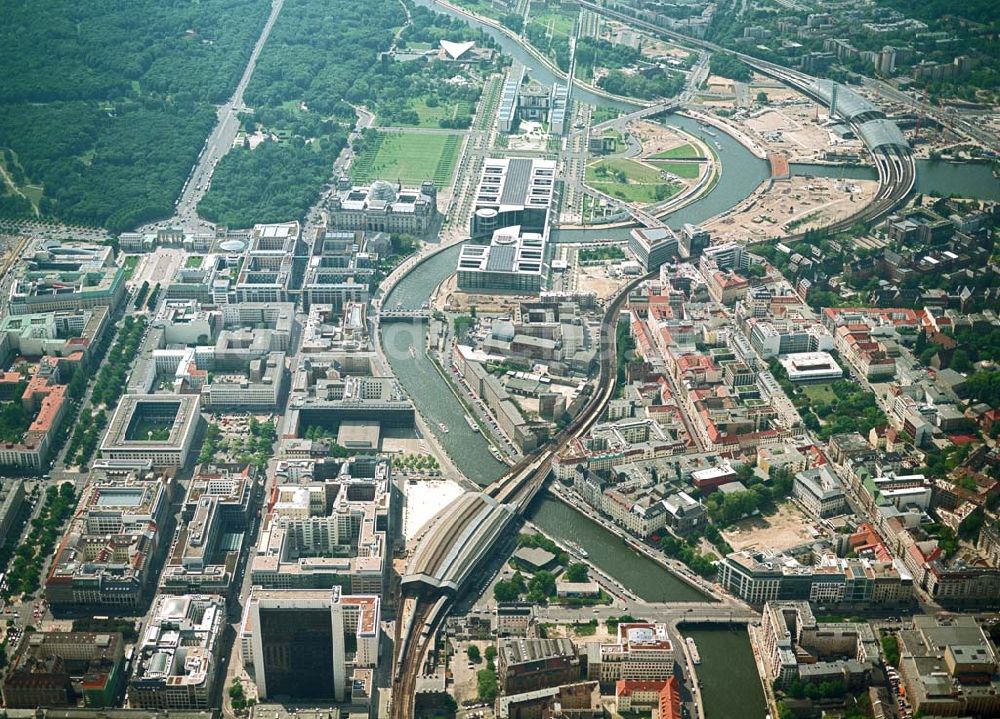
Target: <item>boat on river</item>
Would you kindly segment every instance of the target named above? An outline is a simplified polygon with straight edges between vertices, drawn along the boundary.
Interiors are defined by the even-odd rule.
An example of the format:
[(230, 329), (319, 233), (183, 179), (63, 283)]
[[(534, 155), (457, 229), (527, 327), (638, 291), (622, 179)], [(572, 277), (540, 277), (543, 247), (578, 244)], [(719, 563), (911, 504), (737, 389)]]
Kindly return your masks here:
[(441, 432), (446, 434), (450, 431), (446, 424), (442, 422), (438, 426)]
[(589, 556), (588, 552), (581, 546), (577, 543), (569, 541), (566, 544), (569, 549), (581, 557), (586, 558)]
[(480, 429), (478, 425), (471, 416), (466, 414), (465, 419), (471, 430), (476, 433), (480, 432)]
[(695, 665), (700, 665), (701, 661), (699, 652), (695, 640), (691, 637), (686, 637), (685, 641), (693, 663)]

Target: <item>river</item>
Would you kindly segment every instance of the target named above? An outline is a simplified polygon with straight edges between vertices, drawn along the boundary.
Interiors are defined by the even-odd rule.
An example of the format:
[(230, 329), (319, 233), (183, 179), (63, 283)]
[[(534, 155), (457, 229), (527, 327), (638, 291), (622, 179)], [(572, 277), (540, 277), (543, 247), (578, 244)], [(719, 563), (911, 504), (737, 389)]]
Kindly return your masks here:
[[(461, 471), (473, 482), (485, 486), (501, 475), (506, 466), (495, 459), (489, 451), (489, 445), (481, 434), (473, 432), (464, 419), (466, 412), (425, 351), (428, 328), (427, 323), (393, 322), (381, 326), (383, 349), (395, 375), (430, 425), (438, 440)], [(385, 300), (384, 307), (393, 308), (400, 304), (406, 309), (419, 309), (440, 282), (455, 270), (460, 247), (456, 245), (430, 258), (400, 281)], [(447, 434), (438, 428), (441, 422), (449, 428)], [(411, 345), (415, 349), (412, 357), (409, 351)]]
[[(383, 347), (393, 371), (461, 472), (477, 484), (486, 485), (499, 476), (505, 467), (493, 458), (483, 437), (467, 427), (464, 409), (424, 351), (427, 331), (426, 324), (387, 323), (381, 327)], [(619, 538), (560, 502), (544, 498), (533, 504), (531, 520), (554, 536), (582, 544), (594, 563), (646, 601), (684, 601), (703, 599), (704, 595), (650, 560), (624, 548)], [(719, 180), (710, 192), (667, 218), (676, 227), (687, 222), (699, 223), (741, 201), (768, 175), (767, 165), (731, 137), (714, 129), (708, 136), (694, 120), (676, 116), (669, 121), (714, 145), (724, 167)], [(420, 309), (436, 286), (454, 271), (459, 250), (458, 245), (438, 253), (400, 281), (383, 303), (386, 308)], [(552, 240), (564, 242), (613, 237), (627, 238), (629, 229), (555, 230)], [(534, 60), (516, 42), (489, 27), (484, 27), (507, 54), (530, 67)], [(573, 92), (578, 100), (628, 109), (624, 104), (610, 102), (578, 88)], [(551, 83), (555, 78), (543, 67), (532, 71), (542, 83)], [(417, 2), (440, 12), (445, 10), (427, 0)], [(438, 430), (441, 422), (450, 429), (447, 433)], [(411, 344), (415, 351), (412, 357), (408, 351)]]
[[(480, 485), (486, 485), (498, 477), (506, 467), (493, 458), (482, 435), (471, 431), (464, 419), (465, 411), (423, 350), (426, 342), (427, 326), (422, 323), (395, 322), (382, 325), (382, 344), (393, 371), (459, 469), (470, 479)], [(625, 548), (618, 537), (559, 501), (544, 496), (532, 505), (529, 519), (554, 537), (579, 543), (588, 553), (592, 562), (646, 601), (688, 601), (704, 599), (704, 595), (647, 558)], [(385, 307), (394, 307), (399, 304), (408, 309), (417, 309), (428, 299), (435, 286), (454, 270), (459, 248), (455, 246), (438, 253), (400, 281), (385, 300)], [(443, 433), (437, 428), (440, 422), (449, 427), (449, 432)], [(408, 350), (411, 344), (415, 350), (413, 357)]]
[(702, 662), (695, 669), (701, 685), (706, 719), (763, 719), (767, 716), (766, 701), (754, 659), (748, 633), (744, 628), (725, 628), (712, 625), (682, 625), (680, 629), (683, 636), (694, 638)]
[[(482, 436), (470, 430), (464, 420), (464, 410), (424, 352), (427, 329), (425, 324), (393, 323), (382, 325), (382, 343), (394, 372), (463, 474), (483, 486), (500, 475), (505, 467), (493, 459)], [(627, 549), (615, 535), (557, 500), (541, 495), (529, 509), (528, 519), (556, 539), (575, 542), (587, 550), (590, 561), (646, 601), (694, 601), (704, 599), (704, 595), (647, 558)], [(708, 719), (723, 719), (736, 716), (757, 719), (764, 716), (761, 688), (745, 631), (697, 630), (690, 632), (697, 640), (704, 663), (699, 667)], [(768, 176), (768, 166), (731, 137), (714, 129), (707, 136), (695, 121), (674, 115), (667, 123), (701, 136), (713, 145), (721, 163), (720, 179), (709, 193), (667, 217), (667, 223), (676, 228), (685, 223), (700, 223), (742, 201)], [(386, 307), (420, 308), (437, 285), (454, 270), (459, 250), (457, 246), (439, 253), (402, 280), (384, 301)], [(549, 85), (556, 79), (515, 42), (494, 29), (466, 20), (490, 34), (507, 54), (531, 69), (532, 76)], [(628, 228), (608, 230), (553, 230), (553, 242), (569, 242), (605, 238), (627, 238)], [(581, 88), (573, 88), (574, 99), (598, 106), (612, 106), (625, 111), (631, 107), (601, 98)], [(429, 0), (414, 0), (419, 4), (443, 11)], [(448, 434), (437, 431), (441, 421), (450, 428)], [(407, 351), (413, 345), (415, 357)]]
[(527, 519), (536, 525), (547, 534), (559, 540), (577, 543), (586, 550), (592, 563), (619, 581), (643, 600), (651, 602), (692, 601), (707, 601), (706, 596), (646, 557), (624, 546), (621, 540), (612, 533), (557, 499), (542, 494), (529, 508)]
[[(719, 159), (722, 170), (715, 186), (704, 196), (667, 216), (666, 223), (676, 229), (686, 223), (700, 223), (740, 202), (769, 176), (769, 165), (754, 155), (732, 137), (716, 129), (703, 130), (697, 122), (689, 118), (673, 115), (664, 123), (682, 129), (700, 137), (713, 148)], [(546, 85), (562, 82), (536, 60), (519, 44), (503, 33), (491, 27), (453, 12), (428, 0), (414, 0), (417, 4), (454, 17), (489, 34), (505, 53), (528, 68), (531, 77)], [(628, 229), (623, 228), (616, 230), (604, 230), (598, 229), (553, 231), (552, 238), (554, 242), (569, 242), (608, 238), (623, 238), (628, 236)], [(639, 106), (601, 97), (579, 86), (574, 86), (571, 99), (598, 107), (609, 107), (627, 112)]]
[[(989, 201), (1000, 201), (1000, 180), (994, 177), (990, 165), (983, 163), (954, 163), (943, 161), (917, 160), (915, 192), (927, 195), (949, 196), (954, 193), (960, 197)], [(867, 180), (876, 180), (877, 176), (873, 168), (860, 166), (836, 166), (817, 164), (798, 164), (794, 163), (790, 166), (792, 174)]]

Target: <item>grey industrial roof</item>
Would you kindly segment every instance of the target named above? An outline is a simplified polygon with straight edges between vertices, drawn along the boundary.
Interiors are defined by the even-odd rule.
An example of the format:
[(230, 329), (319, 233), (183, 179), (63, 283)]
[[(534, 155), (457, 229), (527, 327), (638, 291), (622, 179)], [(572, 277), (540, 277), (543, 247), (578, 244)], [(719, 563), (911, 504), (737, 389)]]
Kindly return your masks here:
[(512, 515), (510, 507), (498, 504), (496, 500), (483, 493), (470, 493), (459, 497), (439, 513), (433, 524), (420, 541), (410, 560), (407, 571), (402, 580), (403, 585), (419, 583), (440, 589), (459, 590), (468, 578), (482, 554), (496, 541)]
[(832, 104), (833, 94), (835, 86), (837, 92), (836, 113), (840, 116), (849, 121), (858, 116), (868, 113), (880, 113), (879, 108), (844, 85), (825, 79), (813, 81), (812, 90), (823, 99), (828, 105)]
[(486, 271), (493, 271), (512, 272), (514, 269), (516, 250), (516, 246), (512, 244), (495, 244), (491, 246), (486, 266)]
[(872, 149), (876, 149), (880, 147), (891, 146), (905, 149), (909, 148), (908, 141), (893, 121), (886, 119), (875, 119), (863, 123), (858, 129), (863, 142)]
[(517, 205), (524, 204), (528, 195), (531, 173), (533, 163), (531, 159), (518, 158), (509, 160), (508, 167), (500, 200), (501, 205)]

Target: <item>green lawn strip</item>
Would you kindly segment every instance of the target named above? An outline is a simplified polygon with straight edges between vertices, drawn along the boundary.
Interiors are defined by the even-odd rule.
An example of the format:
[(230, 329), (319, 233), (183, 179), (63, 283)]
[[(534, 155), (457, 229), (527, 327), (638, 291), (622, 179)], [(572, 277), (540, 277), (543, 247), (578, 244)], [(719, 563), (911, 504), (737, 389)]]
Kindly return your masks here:
[[(593, 163), (586, 168), (586, 181), (588, 185), (609, 195), (632, 203), (647, 204), (667, 200), (679, 191), (680, 187), (662, 180), (658, 169), (624, 158), (606, 158)], [(601, 167), (607, 170), (607, 174), (601, 174)]]
[(656, 161), (651, 163), (663, 170), (685, 179), (694, 179), (699, 176), (701, 169), (701, 164), (693, 162), (666, 162)]
[[(587, 183), (595, 189), (613, 197), (629, 202), (639, 204), (650, 204), (668, 199), (677, 193), (677, 187), (664, 183), (655, 185), (651, 184), (621, 184), (613, 182), (606, 183), (602, 182)], [(665, 194), (661, 197), (657, 197), (656, 191), (659, 186), (665, 188)]]
[(652, 159), (700, 159), (702, 156), (693, 145), (688, 143), (651, 155)]
[(439, 187), (449, 183), (456, 163), (460, 136), (456, 134), (434, 134), (402, 131), (390, 133), (383, 132), (372, 135), (352, 168), (352, 177), (356, 183), (366, 184), (376, 179), (391, 181), (398, 180), (405, 184), (416, 184), (427, 179), (433, 179)]
[(809, 384), (800, 386), (802, 391), (809, 398), (811, 402), (816, 402), (820, 401), (828, 403), (836, 400), (836, 396), (830, 384)]
[(545, 11), (536, 15), (532, 12), (529, 16), (529, 22), (537, 23), (548, 30), (551, 29), (552, 35), (563, 35), (567, 36), (572, 33), (576, 17), (576, 14), (567, 14), (560, 11), (553, 12), (549, 11)]
[(656, 169), (625, 158), (606, 158), (590, 164), (586, 170), (587, 181), (604, 182), (614, 181), (610, 176), (601, 176), (598, 170), (602, 167), (611, 172), (623, 172), (630, 183), (653, 184), (662, 184), (659, 173)]

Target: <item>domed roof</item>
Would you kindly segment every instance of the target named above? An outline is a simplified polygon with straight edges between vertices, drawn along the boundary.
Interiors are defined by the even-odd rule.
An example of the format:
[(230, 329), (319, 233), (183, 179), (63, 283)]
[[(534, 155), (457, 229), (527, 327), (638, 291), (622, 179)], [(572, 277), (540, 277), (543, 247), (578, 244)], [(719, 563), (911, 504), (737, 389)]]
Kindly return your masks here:
[(221, 249), (227, 252), (242, 252), (245, 248), (245, 243), (242, 241), (234, 238), (223, 242), (219, 245)]
[(396, 189), (391, 183), (381, 180), (377, 180), (371, 184), (369, 191), (369, 199), (382, 201), (387, 203), (392, 202), (396, 199)]

